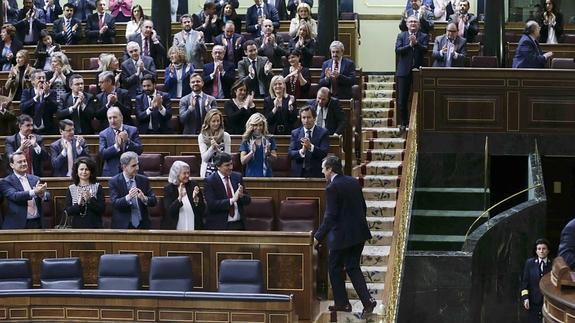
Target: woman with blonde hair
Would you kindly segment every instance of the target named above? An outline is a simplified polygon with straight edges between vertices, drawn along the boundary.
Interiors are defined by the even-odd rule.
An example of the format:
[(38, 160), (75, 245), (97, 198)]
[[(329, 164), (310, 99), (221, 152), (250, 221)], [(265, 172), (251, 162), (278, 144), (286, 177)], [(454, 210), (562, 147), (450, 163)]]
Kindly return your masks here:
[(245, 177), (271, 177), (272, 173), (271, 162), (277, 158), (277, 150), (275, 141), (268, 131), (267, 119), (260, 113), (252, 114), (246, 123), (246, 130), (242, 137), (242, 141), (240, 145), (240, 158), (242, 165), (245, 165)]
[(292, 18), (290, 22), (289, 35), (294, 38), (298, 33), (299, 27), (302, 22), (309, 24), (310, 28), (310, 34), (311, 38), (317, 38), (318, 29), (316, 20), (313, 19), (311, 15), (311, 7), (306, 3), (302, 1), (297, 8), (297, 12), (296, 17)]
[(60, 104), (62, 102), (67, 92), (71, 91), (68, 85), (69, 78), (73, 73), (67, 57), (63, 52), (56, 52), (52, 54), (51, 63), (51, 71), (46, 72), (46, 79), (50, 84), (51, 89), (55, 90), (57, 94), (57, 100)]
[(231, 138), (229, 134), (224, 131), (223, 116), (219, 110), (215, 109), (210, 109), (206, 114), (198, 140), (202, 161), (200, 171), (200, 177), (206, 177), (217, 170), (212, 157), (223, 151), (229, 154), (231, 153)]
[(10, 91), (8, 96), (9, 101), (20, 101), (21, 95), (24, 89), (33, 87), (31, 77), (34, 69), (28, 62), (28, 50), (23, 49), (16, 52), (16, 65), (12, 67), (8, 74), (8, 78), (5, 84), (5, 89)]
[(173, 46), (168, 49), (168, 56), (170, 60), (170, 64), (166, 67), (165, 71), (164, 90), (169, 94), (170, 98), (180, 98), (188, 95), (191, 91), (189, 78), (194, 72), (195, 68), (192, 63), (187, 63), (185, 53), (182, 47)]
[(299, 27), (298, 26), (298, 31), (295, 37), (290, 38), (288, 45), (289, 52), (291, 52), (298, 49), (301, 53), (301, 64), (305, 67), (311, 67), (313, 59), (315, 52), (316, 42), (314, 38), (311, 38), (311, 31), (309, 23), (301, 23)]
[(115, 85), (120, 87), (120, 81), (121, 73), (120, 64), (118, 58), (114, 54), (108, 53), (103, 53), (99, 55), (98, 62), (98, 67), (97, 71), (99, 72), (98, 77), (104, 72), (109, 71), (114, 73), (115, 79)]
[(295, 97), (287, 93), (284, 76), (276, 75), (271, 79), (269, 91), (270, 95), (264, 99), (264, 113), (269, 123), (270, 133), (277, 135), (289, 135), (294, 128), (298, 118), (298, 113), (297, 108), (295, 105)]

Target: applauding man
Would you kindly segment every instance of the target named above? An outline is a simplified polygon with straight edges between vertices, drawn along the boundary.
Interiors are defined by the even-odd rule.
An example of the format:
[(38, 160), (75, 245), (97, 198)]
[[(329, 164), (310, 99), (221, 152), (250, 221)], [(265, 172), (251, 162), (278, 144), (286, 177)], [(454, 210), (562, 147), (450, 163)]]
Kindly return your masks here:
[(120, 166), (120, 158), (121, 154), (127, 151), (132, 151), (138, 154), (142, 154), (143, 148), (138, 133), (137, 128), (123, 124), (123, 118), (120, 110), (116, 107), (111, 107), (107, 112), (109, 127), (99, 133), (99, 155), (103, 161), (103, 165), (102, 176), (113, 176), (117, 174), (121, 171)]

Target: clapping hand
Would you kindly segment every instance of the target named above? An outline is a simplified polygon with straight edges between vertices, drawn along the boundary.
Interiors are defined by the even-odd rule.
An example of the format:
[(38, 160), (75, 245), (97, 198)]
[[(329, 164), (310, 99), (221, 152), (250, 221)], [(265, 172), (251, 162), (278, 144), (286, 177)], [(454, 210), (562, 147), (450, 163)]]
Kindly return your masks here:
[(187, 192), (185, 186), (185, 184), (181, 182), (178, 187), (178, 200), (181, 202), (184, 197), (186, 196)]
[(272, 71), (272, 64), (269, 60), (264, 66), (264, 71), (267, 75), (268, 74)]
[(42, 183), (38, 182), (34, 188), (33, 190), (36, 196), (44, 195), (44, 194), (46, 191), (47, 187), (47, 183), (40, 184)]
[(212, 148), (217, 151), (220, 151), (220, 149), (219, 145), (214, 138), (212, 138), (210, 143), (211, 143)]
[(236, 202), (241, 198), (242, 198), (244, 194), (243, 190), (243, 186), (240, 184), (238, 184), (238, 187), (233, 196), (233, 201)]
[(199, 198), (200, 190), (199, 186), (195, 186), (193, 192), (192, 197), (195, 203), (198, 203), (199, 202)]

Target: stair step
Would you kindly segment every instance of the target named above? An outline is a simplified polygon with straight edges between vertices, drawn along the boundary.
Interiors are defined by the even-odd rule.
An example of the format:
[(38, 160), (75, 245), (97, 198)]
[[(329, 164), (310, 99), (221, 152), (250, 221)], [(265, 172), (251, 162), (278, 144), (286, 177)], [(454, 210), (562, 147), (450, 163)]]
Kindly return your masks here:
[(394, 82), (395, 80), (395, 78), (393, 74), (369, 74), (371, 75), (367, 75), (367, 82)]
[(327, 309), (328, 306), (333, 304), (333, 301), (326, 302), (325, 309), (317, 319), (314, 323), (329, 323), (335, 321), (331, 321), (332, 315), (336, 322), (355, 323), (365, 323), (367, 322), (372, 323), (379, 322), (383, 322), (383, 318), (384, 308), (379, 299), (378, 303), (373, 313), (366, 318), (361, 318), (361, 313), (363, 309), (363, 305), (360, 300), (354, 299), (350, 299), (350, 303), (352, 306), (352, 312), (338, 312), (330, 313)]
[(364, 97), (361, 102), (362, 106), (362, 112), (364, 108), (365, 109), (384, 108), (388, 108), (395, 109), (395, 99), (391, 97), (387, 98), (372, 98)]
[(377, 138), (392, 137), (396, 138), (401, 137), (403, 136), (399, 134), (399, 128), (397, 127), (363, 127), (362, 130), (362, 139), (364, 140), (370, 138)]
[(442, 235), (420, 234), (410, 234), (408, 237), (408, 250), (416, 250), (439, 251), (460, 251), (465, 239), (465, 235)]
[(363, 187), (370, 187), (391, 188), (395, 188), (399, 187), (399, 180), (400, 180), (399, 176), (395, 176), (391, 175), (390, 176), (384, 175), (365, 175), (367, 176), (360, 177), (359, 180)]
[(366, 279), (366, 282), (376, 283), (381, 282), (383, 283), (385, 280), (385, 275), (387, 271), (387, 266), (361, 266), (361, 269), (364, 274), (364, 278)]
[(412, 217), (418, 216), (427, 217), (451, 217), (466, 218), (470, 218), (474, 219), (481, 215), (483, 211), (476, 211), (478, 210), (473, 211), (451, 210), (437, 210), (417, 209), (413, 209), (412, 212)]
[(394, 90), (394, 83), (392, 82), (367, 82), (369, 83), (364, 83), (365, 85), (365, 90), (374, 90), (372, 91), (381, 90)]
[[(384, 283), (367, 283), (367, 286), (371, 297), (377, 300), (382, 300), (383, 296)], [(359, 299), (356, 292), (355, 291), (351, 282), (346, 282), (346, 288), (348, 296), (351, 299)]]
[(401, 175), (402, 161), (372, 161), (359, 166), (357, 171), (359, 175)]
[(406, 140), (400, 136), (395, 138), (372, 138), (366, 140), (364, 145), (366, 149), (404, 149)]
[(362, 117), (365, 118), (393, 118), (395, 114), (395, 109), (391, 108), (363, 108), (362, 106)]
[(362, 126), (370, 128), (373, 127), (392, 127), (395, 123), (395, 119), (393, 118), (362, 118)]
[(393, 217), (395, 212), (396, 201), (375, 201), (369, 200), (371, 201), (366, 201), (367, 211), (367, 216), (372, 217)]
[(377, 245), (381, 246), (386, 245), (390, 245), (391, 243), (393, 232), (391, 231), (371, 231), (372, 237), (372, 238), (367, 241), (366, 244), (369, 245), (375, 246)]
[(489, 190), (484, 192), (483, 188), (466, 187), (456, 188), (442, 188), (432, 187), (430, 188), (420, 188), (416, 189), (416, 193), (414, 201), (414, 208), (419, 209), (453, 210), (478, 210), (485, 209), (489, 201)]
[[(476, 220), (482, 213), (481, 211), (427, 210), (413, 209), (410, 228), (410, 234), (452, 235), (464, 235)], [(487, 220), (486, 215), (483, 218), (478, 220), (474, 227), (476, 228)]]
[(377, 216), (367, 216), (366, 219), (370, 230), (378, 230), (393, 231), (394, 219), (394, 217), (389, 216), (385, 217)]
[(362, 153), (362, 160), (369, 161), (403, 161), (404, 149), (368, 149)]
[(390, 250), (390, 246), (374, 246), (366, 245), (363, 250), (361, 261), (361, 266), (380, 266), (387, 265)]
[(396, 200), (397, 196), (397, 188), (380, 188), (366, 187), (364, 188), (363, 189), (363, 194), (365, 199), (368, 200)]
[(364, 90), (364, 97), (367, 98), (393, 98), (396, 91), (392, 90)]

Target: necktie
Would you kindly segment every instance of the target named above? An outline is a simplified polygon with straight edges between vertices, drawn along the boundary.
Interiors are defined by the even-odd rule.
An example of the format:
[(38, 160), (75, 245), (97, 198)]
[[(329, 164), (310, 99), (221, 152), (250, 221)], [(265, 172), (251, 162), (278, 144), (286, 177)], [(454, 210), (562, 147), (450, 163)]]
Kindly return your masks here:
[[(31, 149), (32, 149), (30, 146), (26, 148), (25, 154), (27, 162), (28, 168), (27, 167), (27, 172), (28, 174), (32, 174), (33, 172), (33, 166), (32, 162)], [(29, 140), (29, 137), (28, 138)]]
[[(227, 196), (231, 199), (233, 196), (230, 180), (228, 176), (226, 176), (224, 177), (225, 183)], [(233, 218), (235, 214), (235, 210), (234, 205), (233, 203), (229, 208), (229, 216)]]
[(545, 262), (542, 260), (540, 260), (540, 276), (542, 276), (543, 275)]
[[(151, 114), (150, 117), (151, 130), (158, 131), (160, 127), (159, 117), (158, 113), (159, 114), (158, 110), (153, 109)], [(153, 98), (155, 98), (153, 96), (149, 96), (148, 102), (148, 106), (151, 107), (152, 107)]]
[[(37, 213), (37, 207), (35, 201), (35, 197), (27, 201), (27, 218), (35, 218)], [(28, 191), (32, 190), (32, 189), (26, 176), (19, 176), (20, 181), (24, 190), (24, 191)]]
[(323, 108), (319, 106), (318, 107), (318, 111), (316, 121), (316, 125), (321, 126), (319, 127), (324, 127), (323, 122), (324, 124)]
[(258, 6), (258, 10), (257, 12), (259, 17), (263, 17), (263, 10), (261, 6)]
[(149, 41), (147, 37), (145, 38), (144, 39), (144, 55), (149, 56), (149, 43), (148, 45)]
[(99, 29), (103, 29), (102, 28), (104, 25), (104, 16), (105, 15), (101, 14), (99, 16)]
[[(137, 229), (140, 223), (140, 217), (139, 202), (137, 198), (133, 198), (131, 202), (132, 203), (131, 210), (131, 220), (132, 226)], [(132, 179), (128, 181), (128, 191), (132, 188), (136, 186), (135, 181)]]
[(36, 103), (34, 109), (34, 118), (33, 116), (34, 121), (34, 125), (36, 128), (40, 128), (42, 125), (42, 119), (43, 93), (41, 96), (40, 102)]
[(73, 165), (74, 161), (73, 150), (74, 148), (72, 142), (68, 142), (67, 151), (67, 161), (68, 165), (67, 170), (67, 176), (71, 176), (72, 172)]
[(254, 78), (257, 79), (257, 73), (258, 75), (256, 65), (256, 60), (252, 60), (251, 63), (252, 67), (254, 71)]
[(416, 10), (415, 13), (416, 18), (419, 20), (419, 10)]
[[(306, 172), (301, 176), (307, 175), (306, 174), (309, 169), (309, 168), (311, 165), (310, 158), (311, 160), (311, 155), (309, 151), (306, 151), (305, 154), (303, 165), (302, 172)], [(309, 129), (305, 131), (305, 137), (309, 139), (311, 142), (311, 129), (310, 131)]]
[(445, 60), (446, 63), (445, 64), (446, 67), (451, 67), (451, 55), (453, 47), (453, 45), (452, 43), (448, 38), (447, 43), (447, 53), (444, 55), (446, 55)]
[(71, 20), (68, 20), (66, 23), (66, 43), (67, 45), (71, 44), (72, 36), (72, 29)]
[[(332, 94), (335, 96), (337, 96), (337, 88), (338, 90), (337, 82), (337, 78), (334, 77), (332, 80)], [(334, 69), (333, 71), (334, 73), (337, 72), (339, 73), (339, 62), (340, 61), (336, 60), (334, 62)]]
[(231, 38), (226, 38), (227, 40), (227, 57), (228, 61), (233, 62), (234, 60), (234, 50), (233, 37), (229, 37)]
[(201, 102), (200, 104), (201, 99), (200, 95), (196, 95), (195, 98), (195, 102), (194, 102), (196, 114), (197, 124), (196, 134), (199, 134), (201, 129), (202, 122), (203, 120), (202, 119)]
[(458, 33), (459, 36), (463, 37), (465, 32), (465, 27), (464, 16), (460, 16), (458, 27), (459, 28)]
[(214, 76), (212, 88), (212, 96), (214, 96), (216, 98), (220, 98), (219, 93), (219, 82), (220, 74), (218, 69), (214, 66), (216, 69), (214, 73)]

